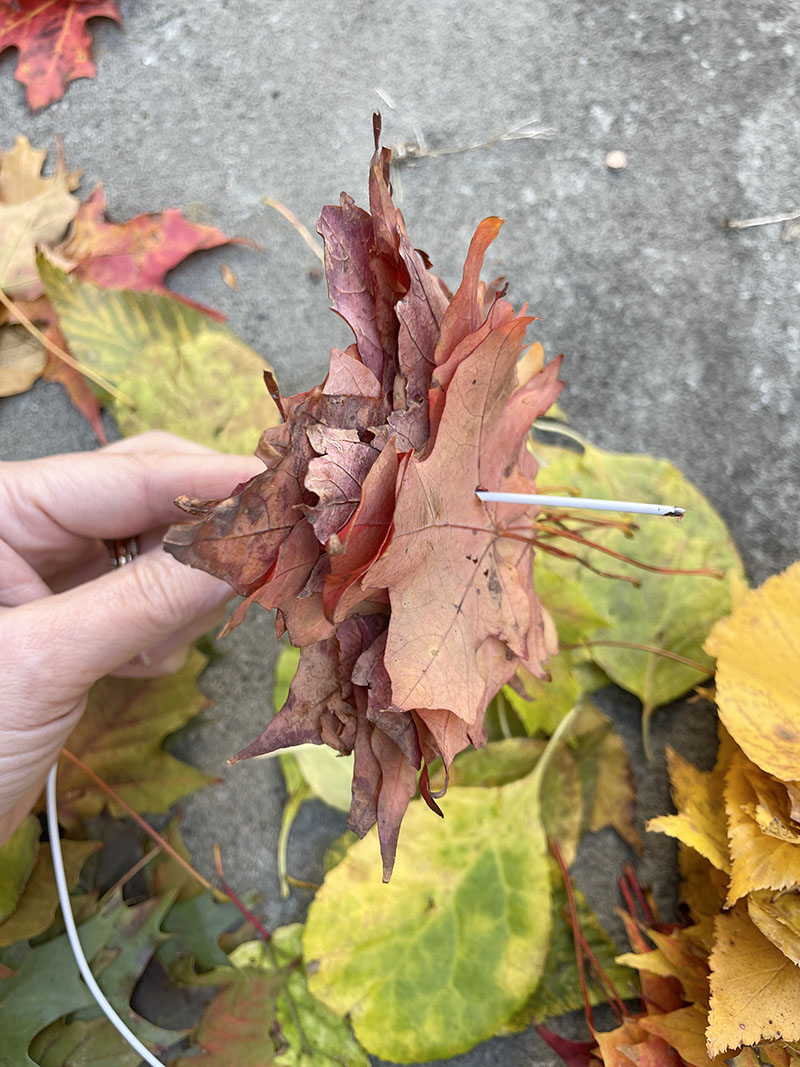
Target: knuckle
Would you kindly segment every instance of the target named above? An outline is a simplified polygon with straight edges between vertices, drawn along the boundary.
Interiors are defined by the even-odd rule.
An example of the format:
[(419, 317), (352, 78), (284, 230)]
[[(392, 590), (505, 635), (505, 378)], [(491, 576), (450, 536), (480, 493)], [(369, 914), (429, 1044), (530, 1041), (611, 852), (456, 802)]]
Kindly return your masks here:
[(168, 556), (156, 556), (147, 560), (129, 565), (126, 569), (132, 587), (132, 595), (136, 598), (137, 608), (145, 624), (155, 632), (177, 627), (188, 609), (187, 598), (181, 582), (176, 580), (176, 575)]

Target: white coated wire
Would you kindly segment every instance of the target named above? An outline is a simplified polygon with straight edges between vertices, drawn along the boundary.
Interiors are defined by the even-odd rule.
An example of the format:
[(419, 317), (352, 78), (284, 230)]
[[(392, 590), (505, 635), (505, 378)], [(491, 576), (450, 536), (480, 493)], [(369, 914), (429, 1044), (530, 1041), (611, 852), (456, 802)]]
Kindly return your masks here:
[(680, 518), (685, 514), (685, 509), (671, 505), (611, 500), (577, 497), (578, 498), (533, 494), (524, 494), (476, 490), (476, 496), (484, 502), (498, 502), (517, 503), (562, 508), (622, 512), (638, 514), (675, 517)]
[(49, 771), (46, 790), (47, 802), (47, 818), (52, 859), (59, 900), (68, 939), (80, 972), (98, 1005), (112, 1024), (133, 1049), (152, 1067), (164, 1067), (163, 1063), (152, 1054), (132, 1032), (114, 1010), (97, 983), (83, 952), (73, 914), (65, 872), (59, 834), (56, 797), (57, 763), (54, 763)]

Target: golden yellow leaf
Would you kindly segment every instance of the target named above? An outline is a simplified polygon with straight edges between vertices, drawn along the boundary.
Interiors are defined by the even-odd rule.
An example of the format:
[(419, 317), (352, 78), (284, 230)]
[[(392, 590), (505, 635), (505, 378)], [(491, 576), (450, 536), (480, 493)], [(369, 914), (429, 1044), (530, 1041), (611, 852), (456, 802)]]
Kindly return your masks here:
[(727, 902), (728, 907), (751, 891), (764, 890), (785, 890), (800, 885), (800, 849), (797, 845), (763, 833), (754, 816), (758, 798), (752, 782), (768, 777), (740, 751), (733, 755), (725, 783), (725, 804), (728, 820), (728, 831), (731, 861), (731, 878)]
[(799, 561), (744, 597), (729, 617), (716, 624), (705, 645), (705, 650), (717, 658), (717, 696), (720, 718), (735, 740), (754, 763), (784, 781), (797, 780), (800, 763), (800, 565)]
[(748, 913), (752, 921), (771, 942), (789, 959), (800, 967), (800, 894), (796, 890), (788, 893), (777, 894), (766, 891), (750, 894), (747, 899)]
[(745, 1044), (754, 1045), (760, 1042), (780, 1039), (791, 1042), (800, 1040), (800, 969), (785, 957), (761, 932), (749, 917), (743, 901), (731, 911), (718, 916), (715, 926), (715, 945), (710, 957), (711, 975), (711, 994), (707, 1046), (708, 1056), (715, 1056)]
[(665, 1014), (648, 1014), (639, 1019), (638, 1023), (641, 1028), (664, 1039), (679, 1055), (685, 1062), (693, 1067), (706, 1067), (710, 1064), (721, 1064), (725, 1061), (720, 1056), (710, 1061), (706, 1052), (705, 1032), (707, 1024), (707, 1013), (703, 1007), (693, 1004)]
[[(710, 862), (689, 846), (679, 842), (678, 860), (681, 879), (680, 886), (680, 898), (688, 908), (695, 922), (713, 925), (713, 920), (722, 908), (726, 897), (728, 880), (726, 874), (713, 867)], [(710, 941), (705, 947), (710, 951)]]
[(700, 771), (668, 746), (667, 761), (674, 803), (678, 814), (661, 816), (649, 820), (647, 827), (649, 831), (664, 833), (675, 838), (694, 849), (712, 863), (718, 870), (726, 872), (730, 870), (725, 812), (722, 804), (723, 776), (717, 768), (710, 772)]

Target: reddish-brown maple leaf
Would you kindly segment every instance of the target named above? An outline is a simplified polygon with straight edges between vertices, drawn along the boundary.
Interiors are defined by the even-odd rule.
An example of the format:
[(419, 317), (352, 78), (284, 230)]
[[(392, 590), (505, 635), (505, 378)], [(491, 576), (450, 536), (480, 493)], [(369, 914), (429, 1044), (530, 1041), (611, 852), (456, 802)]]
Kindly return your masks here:
[[(533, 591), (532, 510), (521, 505), (483, 505), (474, 494), (481, 485), (512, 492), (528, 491), (536, 473), (535, 461), (525, 446), (532, 421), (550, 407), (561, 391), (557, 360), (525, 384), (517, 383), (516, 364), (523, 347), (527, 318), (514, 318), (493, 330), (458, 368), (447, 391), (446, 405), (433, 450), (423, 459), (412, 458), (399, 491), (395, 510), (393, 538), (385, 553), (368, 571), (364, 581), (389, 590), (392, 609), (385, 661), (392, 683), (393, 706), (406, 711), (421, 708), (448, 709), (471, 725), (479, 721), (491, 697), (512, 675), (521, 661), (540, 677), (547, 654), (541, 610)], [(504, 644), (503, 655), (497, 655), (497, 640)]]
[(33, 111), (42, 108), (61, 97), (70, 81), (80, 78), (93, 78), (97, 69), (91, 57), (91, 38), (86, 26), (88, 19), (103, 17), (122, 23), (121, 16), (113, 0), (1, 0), (0, 5), (0, 53), (11, 46), (19, 49), (19, 56), (15, 78), (26, 86), (28, 102)]
[(386, 881), (391, 874), (401, 820), (417, 785), (430, 808), (441, 814), (428, 782), (428, 765), (441, 756), (446, 768), (466, 745), (484, 743), (483, 719), (488, 703), (521, 662), (541, 676), (547, 651), (541, 606), (533, 591), (533, 512), (523, 507), (480, 504), (474, 493), (479, 486), (531, 492), (537, 467), (525, 444), (531, 424), (560, 393), (557, 360), (541, 372), (537, 360), (519, 360), (529, 319), (500, 299), (500, 285), (479, 282), (484, 252), (501, 225), (497, 218), (483, 222), (471, 244), (460, 287), (453, 298), (409, 240), (389, 187), (389, 157), (377, 141), (370, 172), (369, 214), (344, 194), (339, 206), (323, 209), (320, 222), (331, 301), (353, 330), (356, 342), (345, 351), (332, 349), (329, 372), (321, 388), (283, 399), (268, 380), (285, 422), (263, 434), (258, 452), (267, 469), (224, 501), (182, 503), (200, 521), (171, 530), (164, 546), (179, 559), (228, 580), (247, 600), (233, 616), (236, 625), (252, 601), (278, 609), (278, 625), (301, 650), (300, 665), (283, 708), (236, 760), (300, 743), (321, 743), (355, 755), (350, 827), (362, 836), (377, 822)]

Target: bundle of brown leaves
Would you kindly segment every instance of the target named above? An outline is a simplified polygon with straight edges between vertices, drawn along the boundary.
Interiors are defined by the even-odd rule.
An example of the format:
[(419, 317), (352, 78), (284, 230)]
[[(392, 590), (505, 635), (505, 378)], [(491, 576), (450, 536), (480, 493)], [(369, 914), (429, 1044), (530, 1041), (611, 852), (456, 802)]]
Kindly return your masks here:
[(263, 433), (258, 452), (267, 469), (224, 500), (181, 502), (199, 521), (171, 529), (165, 546), (177, 559), (226, 579), (246, 600), (234, 618), (236, 624), (252, 601), (278, 610), (278, 629), (303, 651), (286, 704), (257, 740), (232, 759), (237, 760), (309, 741), (355, 755), (350, 826), (362, 837), (377, 821), (387, 881), (391, 873), (401, 819), (418, 785), (429, 806), (440, 813), (428, 781), (428, 766), (440, 756), (448, 768), (457, 752), (484, 741), (483, 720), (488, 703), (521, 664), (539, 678), (555, 639), (533, 587), (533, 510), (513, 505), (483, 505), (474, 495), (478, 487), (531, 492), (537, 466), (525, 443), (533, 420), (550, 407), (560, 392), (558, 359), (543, 367), (540, 345), (522, 352), (530, 317), (503, 300), (499, 281), (486, 285), (479, 280), (483, 259), (502, 222), (492, 217), (481, 223), (471, 243), (459, 288), (452, 296), (410, 242), (389, 186), (390, 151), (378, 147), (380, 125), (375, 120), (376, 147), (370, 169), (368, 214), (343, 193), (339, 206), (325, 207), (319, 221), (330, 298), (357, 339), (346, 351), (332, 349), (329, 372), (322, 386), (286, 399), (266, 376), (284, 421)]

